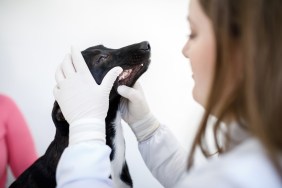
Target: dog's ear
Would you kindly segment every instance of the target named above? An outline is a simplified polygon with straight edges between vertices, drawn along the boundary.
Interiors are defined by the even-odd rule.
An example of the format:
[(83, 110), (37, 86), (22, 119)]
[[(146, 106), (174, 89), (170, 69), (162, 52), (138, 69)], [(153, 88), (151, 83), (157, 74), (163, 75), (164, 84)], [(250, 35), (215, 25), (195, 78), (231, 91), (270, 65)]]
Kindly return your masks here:
[(69, 130), (69, 125), (67, 121), (65, 119), (59, 106), (57, 102), (55, 100), (53, 107), (52, 114), (52, 118), (57, 130), (63, 135), (66, 136), (68, 136)]

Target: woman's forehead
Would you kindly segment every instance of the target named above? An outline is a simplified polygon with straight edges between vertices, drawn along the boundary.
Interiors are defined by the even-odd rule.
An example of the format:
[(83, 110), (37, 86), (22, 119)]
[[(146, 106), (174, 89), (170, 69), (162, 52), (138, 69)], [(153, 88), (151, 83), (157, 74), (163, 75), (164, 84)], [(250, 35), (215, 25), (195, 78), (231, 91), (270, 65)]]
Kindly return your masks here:
[(195, 26), (199, 27), (203, 25), (207, 22), (208, 18), (204, 12), (200, 4), (199, 0), (191, 0), (189, 6), (189, 10), (187, 18), (188, 22), (193, 26)]
[(189, 10), (187, 19), (190, 23), (195, 24), (197, 23), (195, 22), (199, 22), (203, 19), (204, 15), (204, 14), (200, 6), (199, 1), (200, 0), (191, 0), (189, 6)]

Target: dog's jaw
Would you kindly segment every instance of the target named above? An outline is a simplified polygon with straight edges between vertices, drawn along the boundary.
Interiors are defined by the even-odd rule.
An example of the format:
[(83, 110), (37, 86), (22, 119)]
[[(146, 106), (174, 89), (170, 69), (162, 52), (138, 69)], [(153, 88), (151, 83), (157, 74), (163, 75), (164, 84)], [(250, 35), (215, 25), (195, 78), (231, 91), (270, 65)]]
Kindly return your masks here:
[(117, 84), (120, 85), (122, 85), (133, 86), (136, 81), (147, 69), (150, 62), (150, 60), (147, 60), (147, 62), (136, 65), (129, 68), (125, 67), (123, 71), (119, 76), (117, 80)]

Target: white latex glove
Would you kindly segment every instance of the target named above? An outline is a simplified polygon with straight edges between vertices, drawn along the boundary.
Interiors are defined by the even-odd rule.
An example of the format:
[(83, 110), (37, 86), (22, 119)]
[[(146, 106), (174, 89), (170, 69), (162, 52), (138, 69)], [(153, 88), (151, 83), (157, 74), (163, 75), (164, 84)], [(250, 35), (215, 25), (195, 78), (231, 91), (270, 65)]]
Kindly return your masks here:
[(118, 93), (123, 97), (120, 104), (119, 109), (124, 120), (124, 121), (128, 123), (135, 134), (139, 142), (143, 141), (149, 138), (155, 131), (155, 130), (159, 128), (159, 123), (152, 113), (151, 113), (145, 98), (144, 93), (140, 84), (140, 83), (136, 82), (133, 88), (128, 87), (123, 85), (118, 87)]
[(70, 144), (74, 144), (83, 141), (95, 139), (105, 141), (105, 117), (106, 117), (109, 105), (109, 94), (114, 82), (119, 74), (122, 72), (122, 67), (116, 67), (111, 69), (105, 77), (100, 85), (98, 85), (92, 76), (80, 52), (72, 47), (71, 55), (67, 54), (62, 63), (58, 68), (56, 74), (56, 78), (57, 84), (54, 89), (54, 96), (60, 107), (65, 118), (70, 125)]

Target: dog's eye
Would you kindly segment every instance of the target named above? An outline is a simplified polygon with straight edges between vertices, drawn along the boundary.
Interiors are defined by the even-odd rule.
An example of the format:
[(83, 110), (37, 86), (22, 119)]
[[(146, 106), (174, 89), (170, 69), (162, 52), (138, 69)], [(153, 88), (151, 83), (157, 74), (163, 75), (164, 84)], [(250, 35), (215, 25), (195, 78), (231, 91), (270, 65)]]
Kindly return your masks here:
[(109, 55), (102, 55), (97, 59), (96, 64), (102, 63), (107, 60), (108, 56)]

